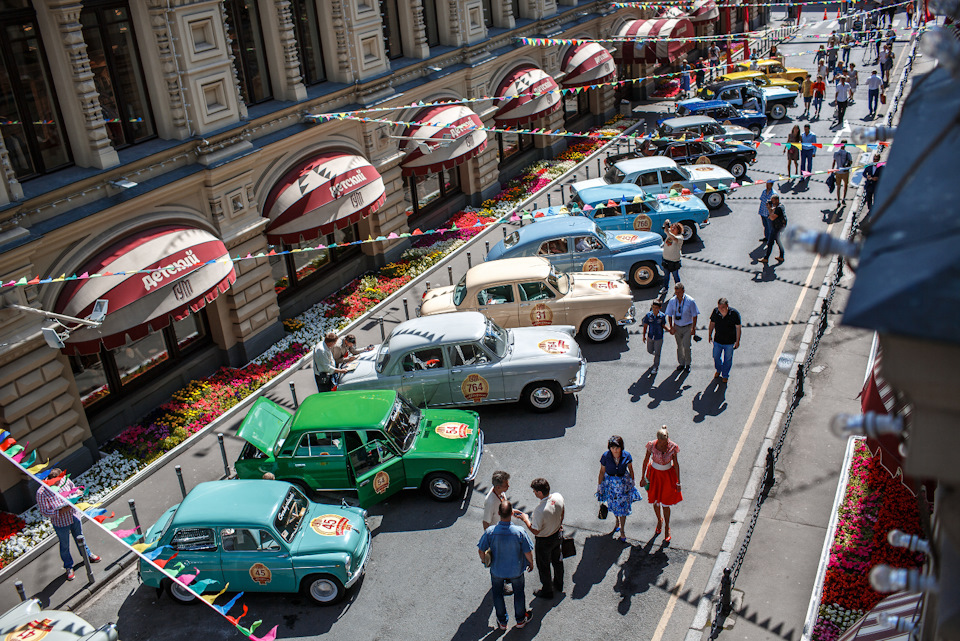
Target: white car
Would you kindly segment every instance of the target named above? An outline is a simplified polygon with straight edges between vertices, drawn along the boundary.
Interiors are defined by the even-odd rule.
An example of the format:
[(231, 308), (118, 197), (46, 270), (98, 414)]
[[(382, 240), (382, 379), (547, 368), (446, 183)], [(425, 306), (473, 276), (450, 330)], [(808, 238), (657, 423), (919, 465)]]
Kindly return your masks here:
[(582, 189), (610, 184), (625, 183), (633, 183), (641, 187), (647, 194), (666, 194), (677, 185), (701, 196), (708, 208), (714, 211), (722, 206), (725, 200), (725, 191), (710, 191), (706, 193), (708, 189), (729, 189), (736, 179), (730, 172), (718, 166), (710, 164), (679, 165), (672, 159), (659, 156), (652, 156), (619, 161), (610, 166), (602, 178), (581, 181), (571, 185), (572, 196), (576, 196)]

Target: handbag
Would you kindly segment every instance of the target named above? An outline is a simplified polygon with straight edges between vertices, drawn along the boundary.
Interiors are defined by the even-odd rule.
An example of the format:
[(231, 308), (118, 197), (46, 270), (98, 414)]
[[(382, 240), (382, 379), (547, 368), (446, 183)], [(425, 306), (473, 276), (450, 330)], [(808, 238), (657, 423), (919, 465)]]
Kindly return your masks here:
[(836, 183), (835, 175), (831, 172), (828, 176), (826, 180), (826, 186), (828, 187), (829, 193), (833, 193), (834, 188)]
[(492, 563), (492, 550), (487, 548), (484, 552), (483, 564), (485, 568), (489, 568)]
[(561, 541), (561, 552), (562, 558), (568, 558), (576, 555), (576, 548), (575, 541), (573, 537), (562, 536)]
[(884, 93), (881, 93), (879, 97), (880, 99), (880, 103), (882, 104), (886, 104), (886, 97)]
[(599, 507), (598, 515), (598, 519), (603, 520), (607, 518), (608, 514), (608, 508), (605, 503), (601, 503)]

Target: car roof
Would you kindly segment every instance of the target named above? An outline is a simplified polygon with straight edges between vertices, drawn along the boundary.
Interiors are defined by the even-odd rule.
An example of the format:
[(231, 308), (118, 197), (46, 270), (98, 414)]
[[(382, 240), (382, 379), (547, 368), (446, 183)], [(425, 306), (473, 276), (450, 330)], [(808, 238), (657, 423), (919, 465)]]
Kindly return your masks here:
[(625, 160), (615, 163), (615, 167), (625, 174), (629, 174), (638, 171), (643, 171), (655, 168), (676, 168), (677, 164), (674, 160), (663, 156), (650, 156), (647, 157)]
[(701, 110), (725, 106), (731, 106), (730, 102), (722, 100), (701, 100), (698, 102), (693, 102), (689, 105), (685, 104), (684, 106), (692, 111), (695, 110)]
[(733, 86), (747, 84), (753, 84), (751, 80), (745, 78), (743, 79), (738, 79), (722, 81), (717, 81), (709, 84), (704, 88), (714, 91), (721, 90), (728, 87)]
[(686, 116), (671, 118), (666, 120), (661, 124), (668, 125), (673, 128), (692, 126), (708, 123), (715, 123), (716, 119), (703, 115), (695, 115), (691, 116)]
[[(567, 234), (581, 234), (595, 231), (595, 223), (588, 218), (581, 216), (555, 216), (538, 220), (535, 224), (527, 225), (517, 230), (521, 242), (528, 243), (533, 243)], [(582, 193), (597, 190), (606, 190), (606, 187), (584, 189), (579, 194), (585, 204), (591, 204), (596, 201), (584, 199)]]
[[(486, 330), (486, 318), (481, 312), (455, 312), (426, 316), (406, 321), (397, 326), (390, 335), (389, 342), (391, 353), (401, 353), (409, 350), (483, 338)], [(527, 261), (538, 260), (550, 265), (544, 258), (516, 258), (514, 259), (502, 259), (478, 265), (468, 271), (468, 287), (471, 271), (490, 265), (498, 265), (515, 261)], [(481, 270), (481, 274), (493, 272)], [(516, 272), (517, 267), (511, 269)]]
[[(578, 196), (583, 203), (593, 205), (599, 202), (604, 202), (612, 199), (619, 201), (624, 196), (634, 197), (638, 195), (644, 196), (645, 193), (642, 188), (633, 183), (619, 183), (607, 185), (583, 188), (578, 191)], [(631, 162), (632, 159), (614, 163), (619, 166), (624, 163)]]
[(291, 486), (288, 482), (273, 480), (242, 480), (233, 479), (200, 483), (191, 490), (179, 505), (174, 521), (175, 527), (239, 525), (257, 523), (273, 517)]
[(291, 424), (291, 433), (316, 429), (337, 429), (370, 427), (379, 426), (388, 415), (396, 400), (397, 392), (389, 390), (345, 390), (335, 392), (312, 394), (302, 401)]

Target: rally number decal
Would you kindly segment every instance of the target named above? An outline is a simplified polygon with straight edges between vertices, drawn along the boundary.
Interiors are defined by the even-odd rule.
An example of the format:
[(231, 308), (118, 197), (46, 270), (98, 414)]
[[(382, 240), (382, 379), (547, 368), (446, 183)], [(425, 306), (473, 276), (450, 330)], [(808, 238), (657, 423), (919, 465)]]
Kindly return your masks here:
[(543, 351), (549, 354), (564, 354), (569, 352), (571, 348), (570, 342), (562, 339), (546, 339), (538, 343), (538, 348)]
[(334, 514), (326, 514), (314, 518), (310, 523), (311, 528), (318, 534), (328, 536), (340, 536), (349, 532), (352, 527), (347, 518), (343, 516)]
[(472, 433), (472, 429), (467, 424), (455, 422), (446, 422), (435, 427), (435, 432), (440, 436), (449, 439), (461, 439), (465, 438)]
[(461, 391), (464, 397), (472, 402), (479, 403), (489, 395), (489, 384), (487, 380), (478, 374), (473, 373), (466, 377), (461, 385)]

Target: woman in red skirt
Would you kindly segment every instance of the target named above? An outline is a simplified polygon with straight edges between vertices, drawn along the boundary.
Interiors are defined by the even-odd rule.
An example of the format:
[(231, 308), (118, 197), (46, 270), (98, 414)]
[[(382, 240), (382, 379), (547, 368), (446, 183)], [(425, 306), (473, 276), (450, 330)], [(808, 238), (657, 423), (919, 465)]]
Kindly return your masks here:
[(679, 464), (678, 459), (679, 446), (669, 439), (667, 428), (663, 426), (657, 433), (657, 439), (646, 444), (646, 454), (641, 467), (645, 475), (641, 484), (649, 483), (648, 500), (652, 505), (657, 519), (656, 535), (665, 526), (664, 543), (671, 542), (670, 520), (670, 507), (682, 501)]

